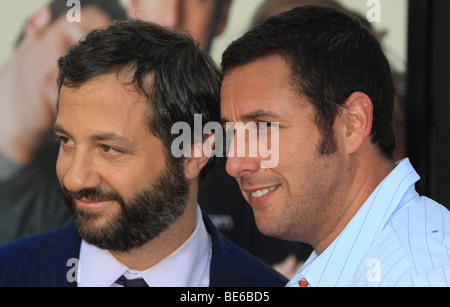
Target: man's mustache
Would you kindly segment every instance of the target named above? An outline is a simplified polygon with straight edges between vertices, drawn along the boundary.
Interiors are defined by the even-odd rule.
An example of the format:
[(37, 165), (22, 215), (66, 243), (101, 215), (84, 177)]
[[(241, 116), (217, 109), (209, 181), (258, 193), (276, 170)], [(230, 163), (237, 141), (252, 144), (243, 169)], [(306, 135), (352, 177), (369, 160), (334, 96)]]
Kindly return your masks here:
[(61, 191), (64, 197), (64, 198), (73, 200), (78, 199), (83, 199), (91, 201), (116, 201), (120, 203), (124, 202), (123, 198), (115, 191), (106, 191), (98, 187), (92, 188), (88, 188), (75, 192), (70, 191), (66, 188), (62, 186)]

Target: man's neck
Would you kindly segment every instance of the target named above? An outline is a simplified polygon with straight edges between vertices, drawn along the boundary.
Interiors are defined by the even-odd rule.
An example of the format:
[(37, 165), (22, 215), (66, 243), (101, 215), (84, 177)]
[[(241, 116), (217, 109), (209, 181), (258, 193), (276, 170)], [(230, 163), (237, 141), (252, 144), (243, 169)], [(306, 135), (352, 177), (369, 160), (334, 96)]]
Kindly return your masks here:
[(339, 235), (356, 214), (376, 188), (392, 171), (395, 167), (394, 163), (375, 153), (374, 157), (364, 158), (366, 162), (354, 164), (355, 172), (352, 181), (346, 190), (342, 191), (345, 197), (335, 199), (343, 199), (340, 204), (334, 204), (334, 208), (339, 208), (333, 211), (334, 216), (330, 216), (328, 225), (335, 225), (332, 230), (325, 234), (317, 244), (312, 244), (318, 256), (326, 250), (326, 249)]

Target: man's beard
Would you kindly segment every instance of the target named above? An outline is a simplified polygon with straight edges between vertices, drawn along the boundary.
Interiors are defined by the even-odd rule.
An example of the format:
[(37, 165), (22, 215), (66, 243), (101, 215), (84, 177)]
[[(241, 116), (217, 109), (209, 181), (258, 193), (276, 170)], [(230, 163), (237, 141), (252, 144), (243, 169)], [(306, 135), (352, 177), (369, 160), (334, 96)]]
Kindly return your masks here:
[[(88, 243), (107, 250), (125, 252), (141, 246), (154, 239), (176, 222), (184, 212), (187, 204), (187, 197), (189, 190), (188, 183), (184, 176), (184, 165), (171, 160), (164, 171), (146, 188), (136, 192), (131, 200), (124, 200), (115, 190), (105, 191), (99, 187), (86, 189), (76, 192), (68, 191), (65, 187), (61, 187), (61, 193), (66, 204), (74, 216), (80, 237)], [(88, 212), (77, 207), (75, 200), (84, 198), (93, 201), (117, 201), (120, 205), (120, 213), (108, 216), (104, 213)], [(107, 220), (103, 227), (94, 227), (96, 220), (104, 219), (106, 215)]]

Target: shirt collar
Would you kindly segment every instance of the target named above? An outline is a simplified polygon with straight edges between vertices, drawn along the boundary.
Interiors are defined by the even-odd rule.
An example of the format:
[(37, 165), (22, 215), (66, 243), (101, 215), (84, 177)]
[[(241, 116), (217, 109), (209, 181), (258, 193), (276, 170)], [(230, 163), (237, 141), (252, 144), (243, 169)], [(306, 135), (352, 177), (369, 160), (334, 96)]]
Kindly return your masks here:
[(383, 229), (390, 219), (395, 210), (403, 204), (404, 195), (412, 185), (413, 185), (420, 179), (407, 158), (397, 164), (395, 168), (380, 184), (374, 191), (341, 233), (327, 249), (320, 256), (314, 251), (310, 257), (294, 279), (289, 282), (287, 286), (297, 286), (298, 280), (304, 277), (311, 286), (345, 286), (349, 284), (357, 267), (377, 236)]
[(165, 259), (153, 267), (141, 272), (129, 269), (114, 257), (110, 252), (89, 244), (83, 240), (81, 245), (79, 266), (78, 269), (78, 287), (111, 287), (119, 277), (123, 275), (130, 279), (141, 277), (145, 280), (150, 287), (164, 287), (209, 286), (209, 278), (211, 254), (211, 241), (204, 224), (200, 208), (197, 205), (197, 222), (196, 227), (192, 235), (174, 252)]

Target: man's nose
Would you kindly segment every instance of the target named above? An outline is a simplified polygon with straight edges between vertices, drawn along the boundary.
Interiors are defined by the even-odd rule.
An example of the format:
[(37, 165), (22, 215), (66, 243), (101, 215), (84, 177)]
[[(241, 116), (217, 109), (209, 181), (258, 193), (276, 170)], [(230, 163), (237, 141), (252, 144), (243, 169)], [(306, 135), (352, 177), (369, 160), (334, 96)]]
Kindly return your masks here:
[[(261, 162), (259, 157), (254, 157), (249, 154), (249, 145), (248, 140), (244, 142), (237, 142), (237, 136), (235, 135), (231, 142), (228, 152), (227, 159), (226, 169), (229, 175), (236, 178), (242, 177), (257, 171), (261, 168)], [(238, 146), (245, 146), (245, 150), (240, 150)]]
[(71, 163), (68, 169), (63, 178), (63, 183), (66, 189), (73, 192), (77, 192), (83, 189), (89, 188), (93, 188), (99, 186), (101, 182), (101, 178), (97, 171), (94, 159), (89, 153), (85, 153), (77, 152), (72, 158)]

